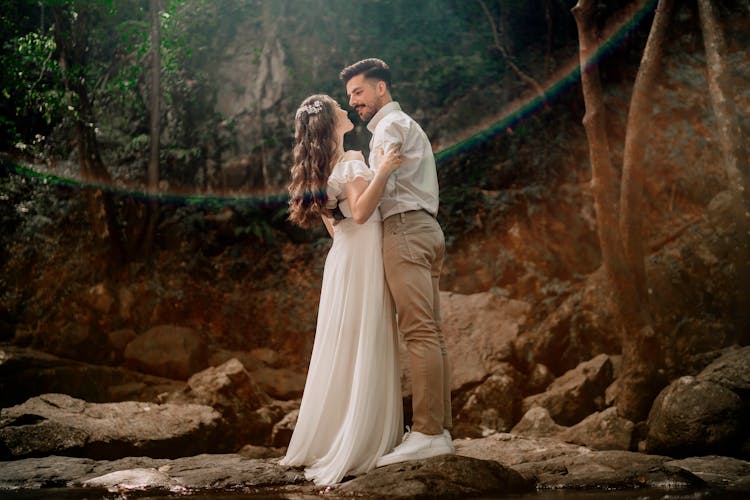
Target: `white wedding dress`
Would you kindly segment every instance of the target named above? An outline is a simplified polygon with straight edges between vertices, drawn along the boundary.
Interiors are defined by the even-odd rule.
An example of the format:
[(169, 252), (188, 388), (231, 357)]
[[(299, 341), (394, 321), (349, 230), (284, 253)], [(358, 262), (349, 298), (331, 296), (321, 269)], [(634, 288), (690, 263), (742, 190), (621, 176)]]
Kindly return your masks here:
[(334, 207), (337, 200), (342, 213), (348, 217), (335, 225), (333, 243), (325, 263), (314, 345), (297, 422), (285, 457), (279, 462), (283, 465), (306, 465), (305, 477), (319, 485), (338, 484), (346, 475), (357, 475), (373, 469), (377, 459), (395, 446), (403, 434), (403, 419), (397, 335), (394, 310), (385, 281), (382, 258), (382, 222), (377, 208), (366, 224), (357, 224), (351, 218), (351, 212), (345, 198), (344, 184), (357, 178), (372, 179), (373, 173), (364, 162), (356, 160), (336, 163), (329, 178), (327, 189), (329, 201)]

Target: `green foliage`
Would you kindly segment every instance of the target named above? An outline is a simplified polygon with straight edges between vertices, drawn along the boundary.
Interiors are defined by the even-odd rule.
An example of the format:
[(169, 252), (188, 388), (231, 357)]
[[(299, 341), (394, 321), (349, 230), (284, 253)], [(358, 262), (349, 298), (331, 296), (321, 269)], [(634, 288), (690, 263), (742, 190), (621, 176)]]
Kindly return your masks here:
[[(336, 76), (343, 66), (363, 57), (376, 56), (390, 62), (394, 72), (394, 95), (407, 109), (421, 112), (427, 124), (468, 94), (496, 83), (507, 70), (502, 57), (492, 51), (492, 30), (479, 3), (450, 0), (221, 0), (163, 0), (161, 18), (162, 178), (174, 187), (205, 187), (216, 185), (206, 161), (221, 162), (226, 151), (252, 155), (260, 147), (272, 182), (284, 184), (290, 136), (289, 109), (312, 91), (326, 92), (345, 103), (344, 89)], [(86, 91), (95, 109), (85, 120), (93, 122), (105, 162), (117, 179), (143, 180), (148, 149), (150, 79), (149, 56), (151, 50), (149, 1), (141, 0), (51, 0), (14, 3), (0, 2), (9, 8), (0, 15), (0, 30), (11, 34), (0, 63), (4, 97), (0, 123), (6, 150), (19, 141), (31, 147), (39, 137), (51, 137), (64, 148), (69, 141), (71, 125), (79, 110), (74, 93), (65, 94), (52, 28), (54, 19), (63, 19), (63, 38), (70, 41), (69, 52), (76, 52), (65, 76)], [(287, 78), (280, 103), (264, 113), (277, 116), (265, 122), (256, 137), (242, 137), (242, 145), (230, 123), (214, 112), (222, 60), (235, 55), (227, 52), (240, 35), (245, 42), (240, 53), (259, 58), (266, 43), (276, 39), (283, 45)], [(547, 47), (548, 25), (543, 12), (551, 7), (553, 38), (561, 39), (572, 22), (567, 1), (485, 1), (497, 23), (505, 30), (515, 62), (526, 69)], [(248, 74), (248, 87), (250, 91), (257, 75)], [(503, 103), (493, 102), (488, 108), (500, 109)]]
[(64, 105), (64, 92), (56, 87), (62, 81), (59, 69), (53, 58), (56, 47), (53, 39), (49, 34), (29, 33), (8, 42), (8, 50), (14, 52), (17, 57), (9, 58), (9, 64), (4, 69), (3, 81), (7, 85), (3, 88), (2, 97), (15, 103), (17, 115), (23, 115), (30, 111), (41, 115), (49, 124), (57, 113)]

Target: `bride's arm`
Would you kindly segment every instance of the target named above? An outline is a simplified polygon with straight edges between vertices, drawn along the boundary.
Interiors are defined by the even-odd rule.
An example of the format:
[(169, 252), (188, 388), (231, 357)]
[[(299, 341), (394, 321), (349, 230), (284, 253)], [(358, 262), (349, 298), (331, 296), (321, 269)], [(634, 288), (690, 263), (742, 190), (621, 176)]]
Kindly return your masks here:
[(353, 181), (345, 184), (344, 189), (352, 215), (353, 220), (358, 224), (362, 224), (368, 220), (377, 207), (381, 197), (383, 195), (389, 175), (399, 167), (402, 161), (402, 158), (397, 151), (390, 151), (383, 158), (378, 169), (373, 178), (369, 183), (365, 180), (361, 178), (357, 178)]

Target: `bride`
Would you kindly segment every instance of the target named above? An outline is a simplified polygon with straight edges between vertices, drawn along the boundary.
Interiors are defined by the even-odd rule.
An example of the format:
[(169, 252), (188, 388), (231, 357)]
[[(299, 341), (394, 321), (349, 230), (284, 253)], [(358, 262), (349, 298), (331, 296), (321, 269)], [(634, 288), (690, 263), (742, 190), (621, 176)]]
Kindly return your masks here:
[[(303, 227), (312, 227), (322, 220), (334, 240), (325, 262), (314, 344), (297, 423), (281, 465), (305, 465), (305, 477), (319, 485), (339, 483), (345, 476), (364, 473), (374, 468), (378, 458), (393, 448), (402, 436), (402, 406), (395, 311), (385, 281), (382, 258), (382, 224), (378, 205), (389, 175), (399, 167), (402, 159), (395, 151), (385, 155), (376, 174), (367, 167), (359, 151), (344, 151), (343, 138), (354, 127), (346, 112), (328, 95), (313, 95), (303, 101), (295, 116), (294, 165), (291, 170), (290, 199), (290, 221)], [(332, 212), (338, 206), (345, 219), (332, 224)]]

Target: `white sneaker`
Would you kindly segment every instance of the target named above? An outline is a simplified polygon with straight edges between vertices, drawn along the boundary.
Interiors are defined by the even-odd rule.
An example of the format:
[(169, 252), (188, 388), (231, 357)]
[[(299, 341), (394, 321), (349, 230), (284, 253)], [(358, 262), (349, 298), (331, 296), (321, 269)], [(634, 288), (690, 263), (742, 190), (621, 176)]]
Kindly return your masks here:
[(452, 437), (450, 433), (447, 429), (443, 429), (443, 435), (446, 439), (447, 443), (451, 450), (451, 454), (455, 454), (455, 446), (454, 448)]
[(392, 452), (379, 458), (376, 463), (376, 467), (380, 467), (396, 463), (413, 460), (423, 459), (446, 454), (453, 454), (454, 450), (451, 441), (446, 439), (445, 431), (437, 435), (428, 435), (415, 431), (410, 431), (404, 437), (401, 444), (396, 447)]

